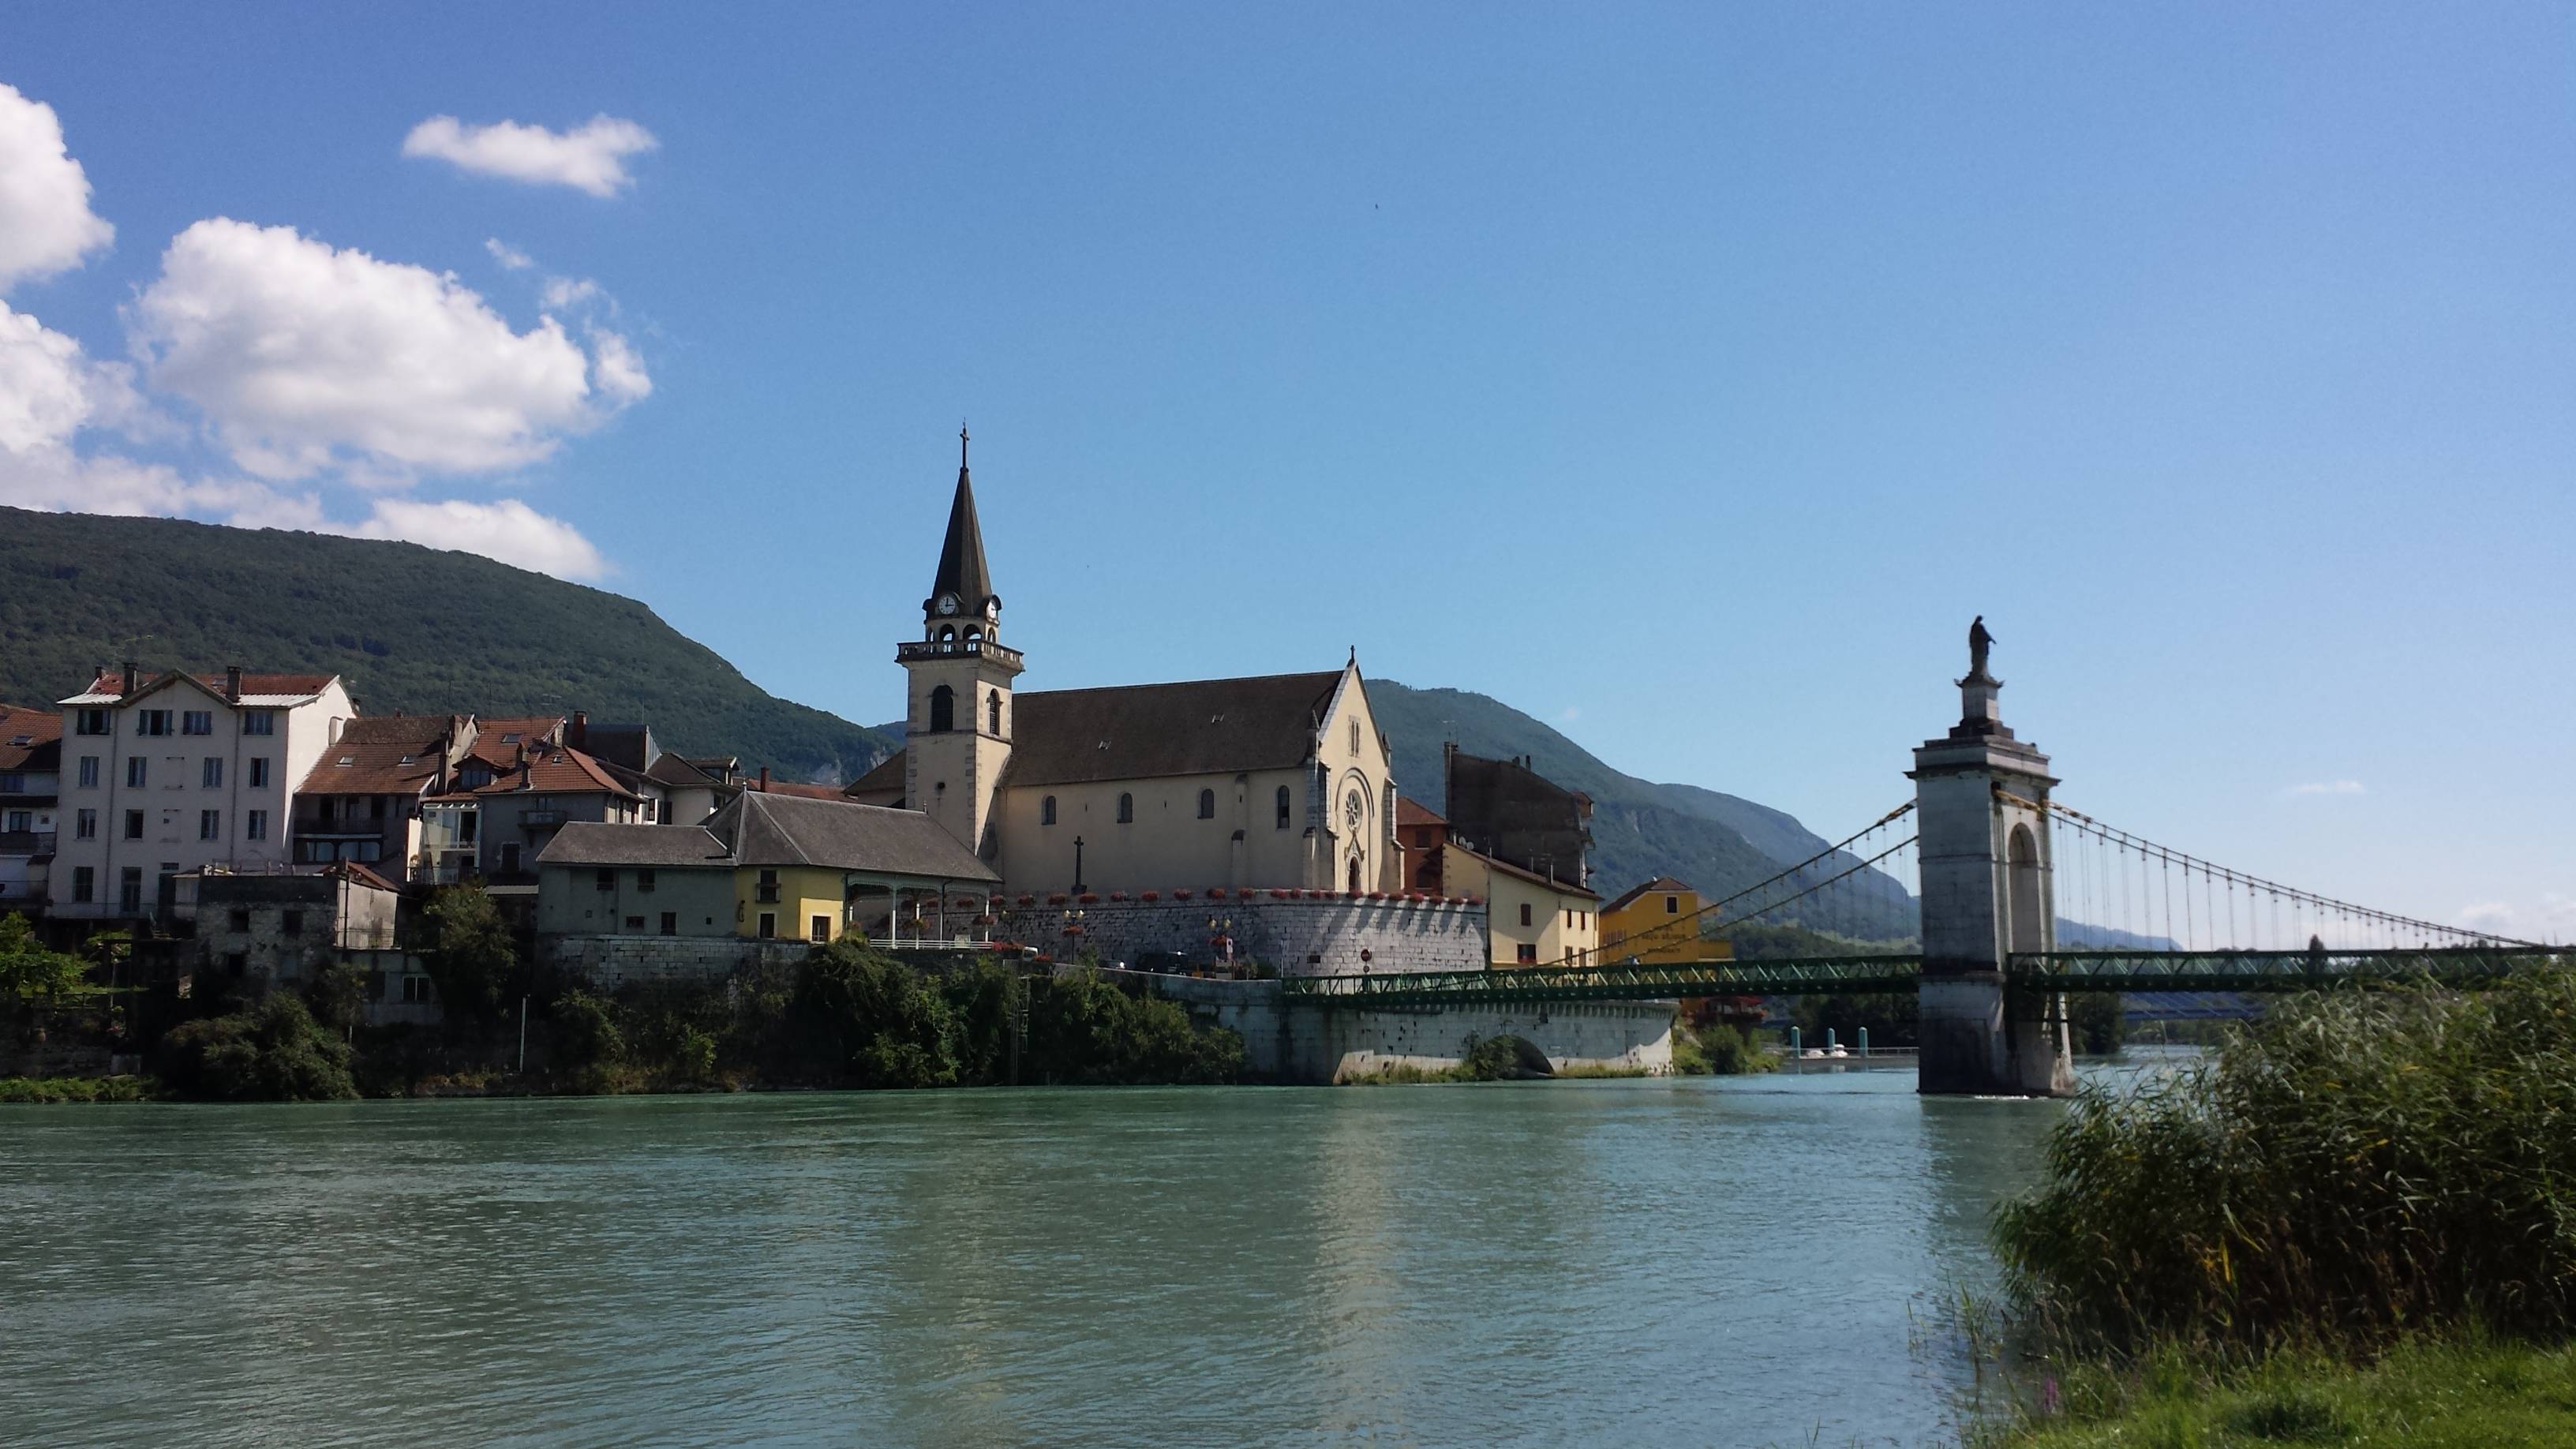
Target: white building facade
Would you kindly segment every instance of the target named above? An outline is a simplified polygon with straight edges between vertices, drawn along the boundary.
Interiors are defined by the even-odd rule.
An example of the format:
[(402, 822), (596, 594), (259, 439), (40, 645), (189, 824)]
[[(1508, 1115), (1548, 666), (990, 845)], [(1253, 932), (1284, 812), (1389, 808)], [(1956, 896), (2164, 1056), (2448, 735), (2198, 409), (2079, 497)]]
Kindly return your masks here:
[(218, 676), (140, 673), (130, 665), (100, 674), (86, 691), (60, 701), (62, 738), (55, 858), (48, 882), (50, 912), (66, 919), (123, 920), (154, 913), (168, 877), (213, 865), (243, 873), (282, 867), (291, 862), (291, 795), (356, 712), (338, 676), (247, 673), (233, 668)]

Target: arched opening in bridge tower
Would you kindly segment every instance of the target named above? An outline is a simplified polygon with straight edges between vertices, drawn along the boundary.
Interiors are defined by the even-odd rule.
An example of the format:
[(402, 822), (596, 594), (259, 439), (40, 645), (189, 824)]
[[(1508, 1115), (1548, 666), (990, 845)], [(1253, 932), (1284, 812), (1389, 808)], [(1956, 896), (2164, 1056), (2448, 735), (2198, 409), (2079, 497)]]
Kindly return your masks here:
[(2028, 825), (2014, 825), (2008, 840), (2008, 952), (2015, 954), (2045, 951), (2044, 922), (2045, 897), (2035, 838)]

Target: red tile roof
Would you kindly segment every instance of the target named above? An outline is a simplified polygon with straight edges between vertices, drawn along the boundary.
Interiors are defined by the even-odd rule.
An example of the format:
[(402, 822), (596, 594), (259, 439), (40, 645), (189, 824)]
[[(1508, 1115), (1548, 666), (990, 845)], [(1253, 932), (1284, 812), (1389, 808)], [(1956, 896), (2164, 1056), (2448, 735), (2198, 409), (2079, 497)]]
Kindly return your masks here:
[(745, 784), (747, 790), (827, 800), (843, 800), (844, 788), (823, 784), (808, 784), (773, 780), (764, 785), (756, 779)]
[(1444, 826), (1448, 823), (1445, 817), (1435, 813), (1410, 797), (1398, 795), (1396, 809), (1396, 823), (1399, 828), (1421, 826)]
[(303, 792), (325, 794), (420, 794), (436, 787), (447, 742), (462, 733), (465, 721), (459, 716), (423, 715), (415, 716), (365, 716), (348, 721), (337, 744), (326, 749), (298, 788)]
[[(338, 676), (331, 674), (303, 674), (245, 671), (241, 677), (241, 693), (246, 696), (307, 697), (326, 689)], [(85, 690), (87, 694), (121, 694), (127, 692), (123, 670), (101, 670)], [(189, 673), (185, 676), (219, 697), (224, 697), (228, 675), (219, 669), (210, 673)], [(153, 687), (168, 677), (162, 672), (138, 671), (135, 677), (134, 693)]]
[[(525, 784), (516, 754), (517, 746), (511, 746), (512, 756), (494, 765), (493, 779), (483, 786), (434, 798), (455, 801), (518, 793), (573, 794), (604, 793), (632, 799), (637, 793), (618, 782), (603, 764), (580, 751), (560, 746), (538, 746), (527, 750)], [(476, 756), (484, 755), (478, 746)]]
[(55, 710), (0, 705), (0, 770), (32, 771), (59, 770), (61, 717)]

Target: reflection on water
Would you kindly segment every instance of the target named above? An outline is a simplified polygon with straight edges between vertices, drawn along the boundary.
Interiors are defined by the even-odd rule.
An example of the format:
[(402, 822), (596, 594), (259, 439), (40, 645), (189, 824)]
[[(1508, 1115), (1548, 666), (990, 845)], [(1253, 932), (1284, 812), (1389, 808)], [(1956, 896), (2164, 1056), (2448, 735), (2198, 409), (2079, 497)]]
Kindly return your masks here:
[(1715, 1443), (1924, 1442), (1944, 1426), (1951, 1367), (1908, 1352), (1909, 1329), (1953, 1278), (1983, 1276), (1982, 1232), (1993, 1201), (2030, 1180), (2054, 1104), (1917, 1099), (1910, 1072), (1374, 1089), (1066, 1090), (254, 1107), (13, 1108), (0, 1117), (0, 1303), (10, 1330), (0, 1438), (29, 1443), (882, 1443), (929, 1444)]

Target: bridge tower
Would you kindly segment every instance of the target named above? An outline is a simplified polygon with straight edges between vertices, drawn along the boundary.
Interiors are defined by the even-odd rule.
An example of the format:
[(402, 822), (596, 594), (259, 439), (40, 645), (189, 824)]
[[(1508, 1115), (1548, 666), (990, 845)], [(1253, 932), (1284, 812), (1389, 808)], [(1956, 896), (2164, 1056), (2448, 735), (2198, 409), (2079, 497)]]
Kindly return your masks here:
[(2004, 969), (2011, 954), (2054, 950), (2053, 854), (2046, 801), (2054, 783), (2047, 757), (2001, 722), (1998, 700), (2001, 684), (1986, 668), (1982, 621), (1972, 630), (1972, 669), (1961, 681), (1962, 719), (1945, 734), (1917, 747), (1909, 777), (1916, 782), (1923, 970), (1919, 988), (1920, 1093), (2042, 1096), (2070, 1094), (2074, 1085), (2063, 997), (2009, 990)]

